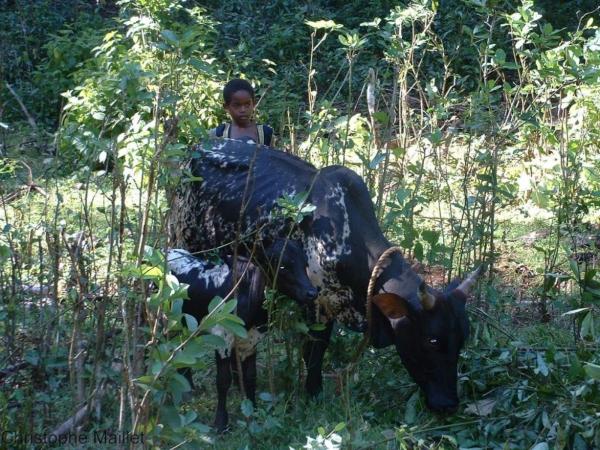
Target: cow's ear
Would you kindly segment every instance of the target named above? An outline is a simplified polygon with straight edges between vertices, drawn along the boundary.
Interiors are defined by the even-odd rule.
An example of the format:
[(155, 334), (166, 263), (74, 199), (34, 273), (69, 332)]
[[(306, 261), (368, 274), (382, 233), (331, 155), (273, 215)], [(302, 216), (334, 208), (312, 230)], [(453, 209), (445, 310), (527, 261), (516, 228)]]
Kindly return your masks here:
[(388, 319), (399, 319), (409, 314), (407, 302), (403, 298), (391, 293), (384, 293), (373, 296), (373, 302)]

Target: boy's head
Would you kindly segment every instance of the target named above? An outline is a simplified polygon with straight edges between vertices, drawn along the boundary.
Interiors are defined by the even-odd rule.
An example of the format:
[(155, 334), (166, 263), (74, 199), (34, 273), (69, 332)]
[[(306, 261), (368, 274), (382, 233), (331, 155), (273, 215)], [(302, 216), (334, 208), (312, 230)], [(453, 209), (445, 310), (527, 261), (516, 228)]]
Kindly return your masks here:
[(241, 79), (233, 79), (226, 84), (223, 91), (224, 107), (230, 115), (232, 120), (237, 126), (244, 127), (252, 123), (255, 103), (255, 95), (254, 90), (248, 81)]

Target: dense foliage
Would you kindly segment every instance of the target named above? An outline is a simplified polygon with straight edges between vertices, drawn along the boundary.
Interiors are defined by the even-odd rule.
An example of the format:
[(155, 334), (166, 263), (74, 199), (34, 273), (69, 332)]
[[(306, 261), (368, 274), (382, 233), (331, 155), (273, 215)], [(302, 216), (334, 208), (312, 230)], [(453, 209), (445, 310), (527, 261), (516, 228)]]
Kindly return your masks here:
[[(600, 447), (599, 389), (600, 213), (600, 15), (595, 2), (428, 0), (407, 1), (205, 1), (129, 0), (102, 2), (3, 1), (0, 7), (0, 163), (2, 232), (0, 236), (0, 384), (0, 432), (3, 446), (27, 448), (18, 437), (35, 436), (57, 439), (77, 427), (82, 434), (107, 431), (144, 433), (145, 444), (154, 448), (418, 448), (579, 449)], [(345, 370), (361, 336), (337, 329), (326, 362), (326, 386), (320, 402), (304, 398), (299, 343), (307, 338), (308, 324), (293, 302), (269, 290), (267, 295), (272, 332), (261, 350), (258, 405), (234, 396), (230, 403), (241, 405), (229, 433), (218, 437), (208, 427), (215, 404), (211, 355), (223, 342), (206, 332), (217, 323), (241, 337), (245, 332), (235, 313), (235, 299), (215, 299), (207, 319), (181, 326), (185, 289), (165, 270), (166, 224), (170, 196), (176, 183), (193, 181), (181, 166), (188, 149), (224, 118), (220, 88), (234, 75), (250, 79), (257, 88), (259, 119), (274, 126), (280, 146), (318, 166), (343, 163), (361, 175), (370, 189), (380, 223), (390, 240), (404, 248), (407, 257), (424, 263), (424, 279), (439, 286), (483, 261), (490, 267), (470, 310), (474, 332), (460, 364), (461, 408), (455, 416), (439, 417), (428, 412), (393, 350), (366, 351), (352, 374)], [(190, 384), (176, 369), (193, 366), (202, 393), (190, 396)], [(301, 197), (284, 200), (291, 218), (303, 213)]]

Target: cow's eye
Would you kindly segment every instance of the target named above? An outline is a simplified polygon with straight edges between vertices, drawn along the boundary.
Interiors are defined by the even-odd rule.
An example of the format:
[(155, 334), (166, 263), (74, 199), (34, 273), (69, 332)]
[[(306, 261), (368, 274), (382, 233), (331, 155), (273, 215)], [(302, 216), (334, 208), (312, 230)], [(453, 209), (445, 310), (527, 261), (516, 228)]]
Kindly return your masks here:
[(440, 350), (439, 349), (440, 347), (439, 340), (435, 338), (429, 338), (428, 340), (427, 338), (426, 346), (429, 350), (434, 351)]

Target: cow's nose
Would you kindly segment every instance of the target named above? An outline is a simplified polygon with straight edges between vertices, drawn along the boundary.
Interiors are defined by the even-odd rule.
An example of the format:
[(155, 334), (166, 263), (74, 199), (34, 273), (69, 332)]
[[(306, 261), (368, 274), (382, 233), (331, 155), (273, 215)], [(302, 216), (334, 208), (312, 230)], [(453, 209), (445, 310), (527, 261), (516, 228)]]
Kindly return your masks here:
[(307, 300), (312, 301), (316, 299), (318, 295), (318, 291), (316, 288), (312, 287), (307, 290), (306, 295)]

